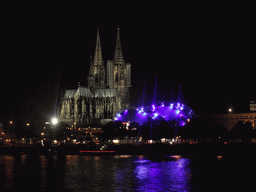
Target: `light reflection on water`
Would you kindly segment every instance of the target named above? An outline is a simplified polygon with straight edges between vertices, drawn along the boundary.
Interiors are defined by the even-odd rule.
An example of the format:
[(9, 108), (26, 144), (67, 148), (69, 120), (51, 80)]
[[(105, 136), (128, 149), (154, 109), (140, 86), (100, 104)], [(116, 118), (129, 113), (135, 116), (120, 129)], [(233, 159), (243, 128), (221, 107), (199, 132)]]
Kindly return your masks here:
[(190, 185), (189, 182), (190, 178), (187, 176), (191, 175), (189, 166), (190, 162), (189, 159), (183, 158), (180, 159), (176, 161), (174, 160), (156, 162), (152, 162), (148, 160), (144, 160), (138, 161), (141, 163), (135, 168), (136, 176), (139, 179), (140, 185), (139, 189), (143, 190), (147, 190), (149, 188), (153, 190), (157, 190), (162, 191), (162, 190), (173, 191), (185, 191), (190, 189)]
[[(96, 191), (190, 191), (195, 187), (195, 191), (203, 189), (204, 183), (211, 187), (215, 187), (219, 190), (217, 183), (226, 184), (221, 181), (227, 177), (233, 177), (234, 180), (240, 175), (234, 176), (237, 171), (246, 172), (242, 169), (238, 168), (239, 163), (232, 163), (236, 165), (236, 171), (233, 171), (233, 166), (230, 162), (225, 160), (221, 155), (213, 158), (185, 158), (181, 156), (172, 156), (162, 159), (153, 160), (144, 156), (83, 156), (73, 155), (59, 156), (55, 155), (51, 156), (46, 156), (42, 155), (38, 156), (20, 155), (22, 156), (0, 156), (0, 189), (20, 191), (20, 189), (31, 189), (35, 191), (45, 190), (87, 191), (91, 190)], [(239, 159), (241, 165), (255, 169), (255, 164), (250, 165), (253, 161), (246, 160), (243, 164)], [(249, 174), (243, 174), (244, 178)]]

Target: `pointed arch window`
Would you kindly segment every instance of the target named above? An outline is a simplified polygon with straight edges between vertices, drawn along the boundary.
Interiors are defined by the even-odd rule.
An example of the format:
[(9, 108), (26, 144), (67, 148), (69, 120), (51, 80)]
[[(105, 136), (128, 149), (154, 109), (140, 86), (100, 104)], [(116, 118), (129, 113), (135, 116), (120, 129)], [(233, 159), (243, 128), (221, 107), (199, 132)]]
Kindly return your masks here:
[(98, 84), (98, 79), (99, 81), (98, 77), (98, 73), (96, 73), (95, 76), (95, 83)]
[(102, 68), (100, 74), (100, 84), (103, 85), (104, 85), (104, 81), (105, 77), (104, 72), (104, 68)]
[(120, 73), (116, 72), (115, 77), (115, 81), (118, 82), (119, 80), (119, 74)]

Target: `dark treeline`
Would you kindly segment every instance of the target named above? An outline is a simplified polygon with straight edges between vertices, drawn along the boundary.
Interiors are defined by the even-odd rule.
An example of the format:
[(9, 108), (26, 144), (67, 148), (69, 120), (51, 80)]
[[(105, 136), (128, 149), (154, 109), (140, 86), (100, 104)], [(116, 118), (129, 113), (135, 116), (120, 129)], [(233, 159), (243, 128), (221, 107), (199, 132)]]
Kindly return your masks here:
[(138, 123), (131, 123), (129, 130), (123, 128), (122, 122), (118, 121), (109, 123), (103, 127), (103, 131), (102, 138), (107, 139), (111, 139), (118, 138), (122, 139), (125, 137), (142, 137), (146, 140), (150, 139), (155, 140), (159, 140), (162, 138), (173, 138), (176, 136), (181, 136), (181, 138), (185, 140), (190, 139), (197, 140), (198, 142), (211, 141), (220, 141), (222, 142), (230, 140), (240, 140), (243, 142), (249, 142), (252, 138), (256, 138), (256, 131), (252, 128), (252, 124), (249, 122), (245, 122), (241, 121), (237, 122), (234, 128), (230, 131), (222, 125), (219, 125), (215, 123), (214, 119), (207, 117), (196, 117), (191, 119), (189, 123), (184, 126), (180, 126), (179, 127), (180, 123), (174, 120), (170, 121), (160, 120), (153, 120), (146, 122), (143, 125), (139, 125)]
[[(112, 139), (119, 139), (141, 137), (145, 140), (159, 140), (162, 138), (168, 138), (170, 139), (180, 135), (182, 139), (186, 140), (191, 139), (199, 141), (197, 142), (212, 141), (220, 141), (222, 142), (230, 140), (240, 140), (243, 142), (249, 142), (252, 138), (256, 138), (256, 132), (254, 128), (253, 130), (250, 122), (245, 122), (241, 121), (237, 122), (235, 126), (232, 130), (228, 131), (225, 127), (221, 125), (217, 125), (213, 119), (208, 117), (197, 117), (193, 118), (183, 126), (178, 126), (182, 123), (174, 120), (170, 121), (165, 121), (164, 119), (156, 120), (150, 120), (141, 125), (137, 123), (131, 123), (128, 130), (126, 129), (124, 124), (120, 121), (116, 121), (107, 123), (106, 125), (102, 127), (102, 132), (95, 133), (91, 134), (84, 131), (76, 131), (68, 129), (69, 126), (66, 124), (61, 122), (52, 129), (44, 130), (41, 128), (37, 128), (30, 126), (23, 129), (18, 129), (14, 130), (15, 135), (17, 139), (25, 138), (27, 139), (31, 138), (37, 140), (42, 138), (41, 132), (44, 132), (44, 137), (51, 139), (64, 140), (68, 143), (75, 139), (78, 141), (92, 141), (93, 137), (98, 139), (102, 142)], [(181, 121), (186, 122), (182, 118)]]

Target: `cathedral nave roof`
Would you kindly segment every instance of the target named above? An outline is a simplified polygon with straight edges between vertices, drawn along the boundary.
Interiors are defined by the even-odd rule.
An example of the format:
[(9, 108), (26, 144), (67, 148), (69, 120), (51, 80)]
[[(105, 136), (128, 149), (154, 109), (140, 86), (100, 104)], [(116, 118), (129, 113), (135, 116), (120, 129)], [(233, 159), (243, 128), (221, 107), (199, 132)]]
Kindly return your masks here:
[(92, 97), (92, 94), (89, 88), (83, 87), (79, 87), (76, 92), (76, 95), (78, 95), (86, 97)]
[(95, 92), (94, 96), (97, 97), (115, 97), (116, 95), (116, 89), (97, 89)]
[(65, 93), (64, 98), (70, 98), (74, 96), (76, 92), (76, 90), (66, 90)]

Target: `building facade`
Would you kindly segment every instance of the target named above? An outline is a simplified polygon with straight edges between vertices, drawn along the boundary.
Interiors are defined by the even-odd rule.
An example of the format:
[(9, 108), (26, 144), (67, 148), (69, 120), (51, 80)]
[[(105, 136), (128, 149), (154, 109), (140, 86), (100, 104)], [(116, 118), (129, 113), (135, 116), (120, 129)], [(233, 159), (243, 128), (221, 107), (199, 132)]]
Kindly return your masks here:
[(212, 116), (217, 124), (221, 124), (222, 125), (229, 130), (233, 129), (238, 121), (251, 122), (252, 128), (255, 129), (256, 123), (256, 112), (253, 112), (249, 113), (232, 113), (224, 114), (212, 115)]
[(66, 90), (61, 99), (59, 120), (70, 125), (84, 125), (84, 126), (92, 124), (104, 124), (113, 119), (117, 112), (129, 107), (129, 87), (131, 87), (131, 64), (125, 62), (121, 49), (120, 32), (118, 27), (116, 45), (113, 60), (109, 60), (105, 64), (103, 60), (100, 41), (99, 30), (97, 32), (96, 47), (94, 57), (90, 62), (89, 76), (87, 77), (88, 87), (82, 87), (78, 82), (78, 88), (73, 90)]
[(233, 129), (238, 121), (249, 122), (251, 123), (253, 129), (255, 129), (256, 127), (256, 106), (255, 101), (251, 101), (250, 104), (250, 112), (246, 113), (232, 113), (232, 112), (225, 114), (218, 114), (210, 116), (214, 118), (216, 123), (219, 124), (223, 125), (225, 127), (229, 130)]

